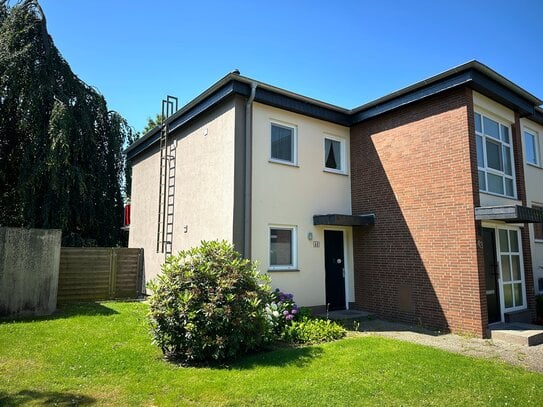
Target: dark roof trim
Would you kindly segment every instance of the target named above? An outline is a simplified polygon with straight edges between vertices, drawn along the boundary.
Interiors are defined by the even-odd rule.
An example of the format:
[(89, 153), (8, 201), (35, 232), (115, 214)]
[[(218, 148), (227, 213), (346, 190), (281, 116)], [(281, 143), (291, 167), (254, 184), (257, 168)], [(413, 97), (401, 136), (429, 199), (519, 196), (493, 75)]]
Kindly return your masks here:
[(517, 205), (508, 205), (504, 206), (482, 207), (475, 207), (475, 216), (476, 220), (500, 220), (509, 223), (543, 223), (543, 210)]
[(313, 224), (316, 225), (339, 226), (371, 226), (375, 224), (375, 214), (354, 215), (332, 214), (325, 215), (313, 215)]
[(536, 107), (533, 114), (527, 117), (528, 119), (533, 121), (539, 124), (543, 125), (543, 109), (539, 108), (541, 107)]

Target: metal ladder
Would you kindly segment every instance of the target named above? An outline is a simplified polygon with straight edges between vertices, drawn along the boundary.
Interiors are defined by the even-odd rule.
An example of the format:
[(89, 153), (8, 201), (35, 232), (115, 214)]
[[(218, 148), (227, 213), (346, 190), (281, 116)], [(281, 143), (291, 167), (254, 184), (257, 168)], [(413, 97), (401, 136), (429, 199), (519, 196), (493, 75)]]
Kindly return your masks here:
[(165, 257), (169, 256), (172, 252), (174, 217), (175, 187), (175, 181), (176, 141), (172, 142), (168, 139), (169, 133), (169, 124), (167, 119), (178, 109), (178, 98), (168, 95), (166, 99), (162, 101), (162, 117), (160, 139), (160, 169), (158, 205), (157, 240), (157, 253), (164, 253)]

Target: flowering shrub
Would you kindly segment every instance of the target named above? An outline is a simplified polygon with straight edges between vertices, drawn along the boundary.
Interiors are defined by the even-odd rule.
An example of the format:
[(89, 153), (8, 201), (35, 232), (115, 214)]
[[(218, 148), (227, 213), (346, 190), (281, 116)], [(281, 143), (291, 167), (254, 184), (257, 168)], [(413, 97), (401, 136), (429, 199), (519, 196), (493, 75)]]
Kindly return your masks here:
[(175, 256), (170, 256), (162, 267), (162, 273), (149, 286), (153, 293), (150, 299), (150, 319), (154, 340), (160, 347), (166, 356), (187, 363), (228, 359), (258, 348), (270, 339), (270, 327), (264, 307), (270, 302), (271, 296), (268, 277), (258, 272), (255, 263), (245, 259), (227, 242), (202, 242), (200, 247), (180, 252)]
[(292, 294), (282, 292), (277, 288), (272, 294), (272, 301), (268, 304), (267, 304), (265, 309), (267, 318), (275, 335), (279, 337), (288, 324), (296, 319), (299, 314), (300, 309), (295, 302)]

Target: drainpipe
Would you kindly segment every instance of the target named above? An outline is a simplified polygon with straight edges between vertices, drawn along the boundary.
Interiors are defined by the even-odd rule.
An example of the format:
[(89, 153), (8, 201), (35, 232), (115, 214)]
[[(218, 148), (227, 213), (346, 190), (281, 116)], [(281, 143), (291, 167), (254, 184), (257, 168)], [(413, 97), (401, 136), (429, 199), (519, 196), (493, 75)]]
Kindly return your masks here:
[(251, 225), (252, 215), (251, 211), (252, 197), (252, 106), (255, 96), (257, 85), (255, 82), (251, 82), (251, 92), (245, 106), (245, 175), (244, 198), (244, 254), (245, 258), (251, 258)]

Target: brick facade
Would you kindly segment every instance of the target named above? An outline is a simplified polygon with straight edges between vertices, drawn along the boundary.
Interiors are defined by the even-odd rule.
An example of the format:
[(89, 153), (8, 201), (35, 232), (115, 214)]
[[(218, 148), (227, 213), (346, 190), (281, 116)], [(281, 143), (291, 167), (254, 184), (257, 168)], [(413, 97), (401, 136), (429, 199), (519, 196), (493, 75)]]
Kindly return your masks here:
[(354, 257), (356, 306), (375, 312), (378, 316), (459, 332), (468, 332), (485, 337), (487, 323), (484, 272), (482, 250), (477, 244), (477, 225), (474, 219), (474, 207), (479, 204), (477, 181), (472, 92), (467, 88), (458, 88), (403, 107), (357, 125), (351, 129), (352, 201), (353, 214), (376, 213), (376, 225), (370, 228), (354, 228)]

